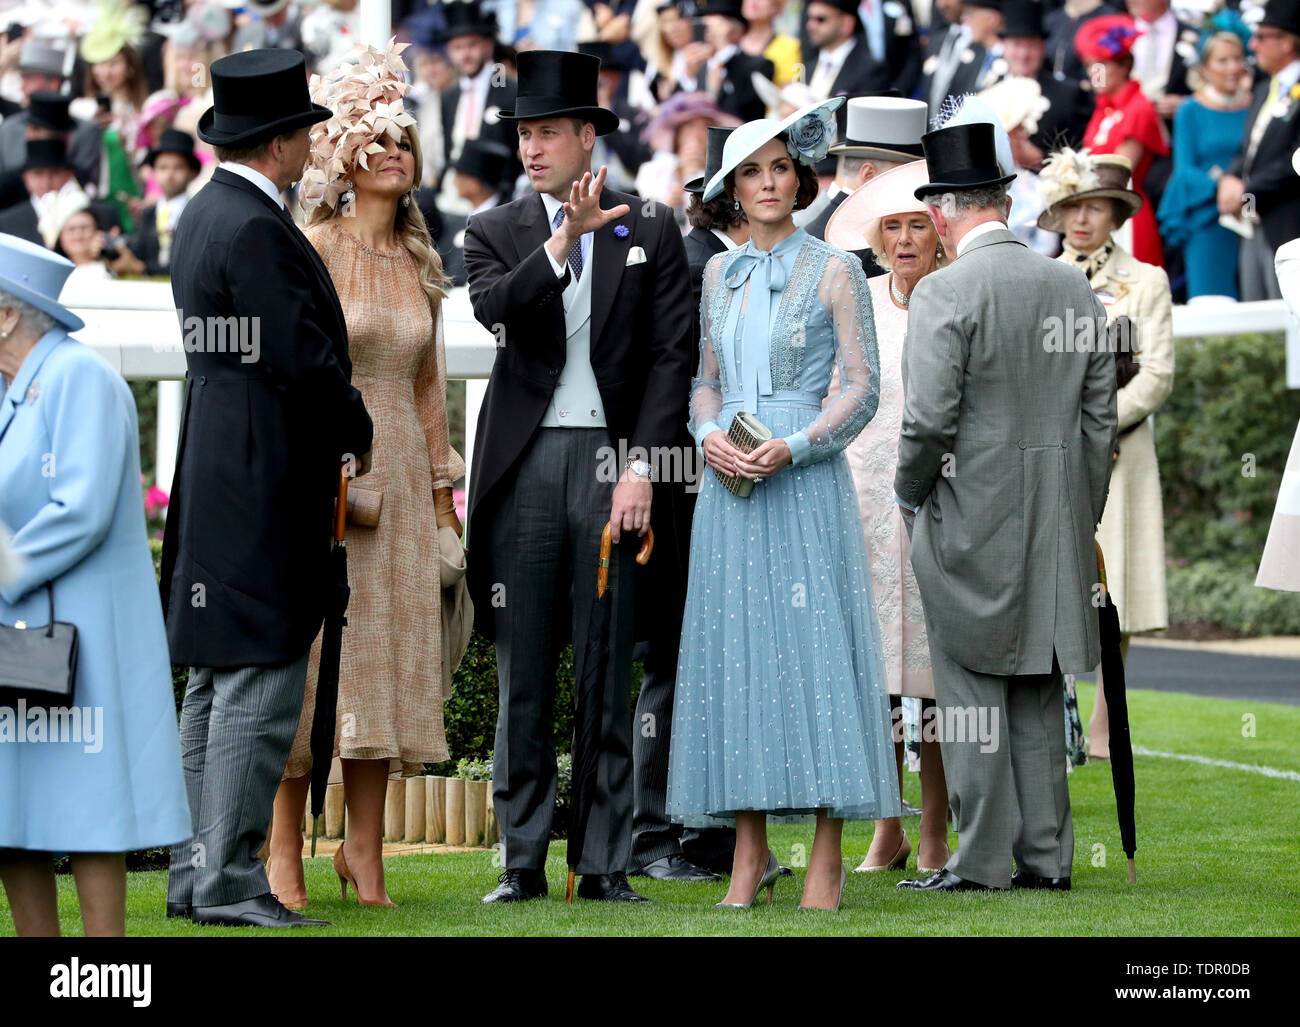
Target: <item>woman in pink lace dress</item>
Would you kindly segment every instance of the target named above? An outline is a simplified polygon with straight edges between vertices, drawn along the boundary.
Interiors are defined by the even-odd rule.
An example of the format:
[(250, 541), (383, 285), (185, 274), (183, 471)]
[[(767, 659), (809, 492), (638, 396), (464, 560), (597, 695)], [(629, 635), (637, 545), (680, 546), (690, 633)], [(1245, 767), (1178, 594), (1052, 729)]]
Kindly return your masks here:
[[(857, 491), (868, 549), (894, 726), (895, 749), (901, 783), (903, 756), (901, 697), (915, 697), (922, 701), (921, 783), (922, 813), (917, 864), (922, 873), (939, 869), (947, 862), (948, 799), (938, 739), (926, 740), (925, 725), (934, 706), (933, 677), (920, 593), (910, 563), (910, 541), (892, 491), (904, 405), (902, 361), (909, 298), (917, 283), (943, 261), (942, 246), (924, 205), (913, 197), (913, 190), (929, 180), (925, 161), (915, 161), (884, 172), (860, 187), (839, 207), (827, 225), (826, 240), (845, 250), (871, 249), (877, 262), (891, 273), (868, 280), (876, 323), (880, 366), (878, 411), (845, 452)], [(899, 817), (876, 821), (872, 844), (858, 871), (903, 870), (912, 849)], [(838, 392), (838, 381), (833, 381), (827, 403)]]

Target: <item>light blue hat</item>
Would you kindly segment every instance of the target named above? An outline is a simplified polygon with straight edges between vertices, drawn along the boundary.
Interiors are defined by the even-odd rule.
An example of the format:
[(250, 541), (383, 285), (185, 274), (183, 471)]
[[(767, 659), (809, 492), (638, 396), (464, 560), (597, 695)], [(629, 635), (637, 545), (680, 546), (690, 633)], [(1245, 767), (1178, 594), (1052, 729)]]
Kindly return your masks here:
[(790, 129), (789, 147), (792, 156), (807, 165), (813, 165), (825, 157), (834, 141), (836, 126), (832, 114), (847, 101), (845, 97), (838, 96), (804, 106), (782, 120), (764, 119), (748, 122), (735, 129), (727, 139), (720, 168), (707, 184), (702, 199), (705, 203), (722, 193), (726, 177), (741, 163), (772, 139)]
[(43, 247), (12, 235), (0, 233), (0, 291), (34, 307), (51, 316), (69, 331), (77, 331), (85, 326), (82, 320), (58, 302), (58, 297), (68, 276), (75, 269), (72, 262)]

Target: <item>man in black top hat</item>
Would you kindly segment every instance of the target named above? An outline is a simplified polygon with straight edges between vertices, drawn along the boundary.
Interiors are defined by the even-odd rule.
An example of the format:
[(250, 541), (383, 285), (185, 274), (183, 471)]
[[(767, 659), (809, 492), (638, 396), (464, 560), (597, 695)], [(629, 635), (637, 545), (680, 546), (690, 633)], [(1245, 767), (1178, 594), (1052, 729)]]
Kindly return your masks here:
[(163, 130), (158, 144), (148, 151), (141, 165), (152, 168), (155, 180), (162, 193), (161, 198), (141, 211), (135, 233), (126, 240), (126, 247), (139, 266), (134, 271), (152, 276), (169, 274), (172, 241), (181, 214), (188, 202), (187, 190), (200, 170), (200, 163), (194, 151), (194, 140), (187, 132), (172, 128)]
[(1255, 230), (1252, 238), (1242, 240), (1239, 251), (1239, 283), (1242, 301), (1282, 298), (1273, 259), (1279, 246), (1300, 235), (1300, 181), (1291, 160), (1300, 143), (1300, 0), (1270, 0), (1249, 44), (1263, 77), (1256, 86), (1238, 153), (1218, 184), (1219, 212), (1252, 221)]
[(29, 40), (20, 51), (19, 67), (24, 109), (6, 117), (0, 125), (0, 173), (21, 168), (25, 159), (25, 144), (28, 139), (46, 137), (51, 133), (62, 135), (67, 143), (69, 156), (79, 182), (92, 193), (98, 187), (101, 167), (102, 131), (92, 122), (71, 118), (68, 113), (69, 97), (61, 93), (65, 59), (62, 51), (41, 40)]
[[(629, 696), (635, 608), (635, 557), (652, 518), (652, 459), (669, 453), (667, 472), (680, 474), (686, 454), (672, 452), (684, 423), (692, 368), (690, 290), (682, 238), (669, 208), (604, 188), (605, 168), (592, 173), (589, 158), (597, 136), (615, 130), (617, 117), (595, 103), (599, 60), (585, 54), (536, 50), (519, 54), (519, 90), (515, 108), (501, 115), (518, 129), (518, 151), (535, 194), (475, 215), (468, 224), (465, 247), (471, 302), (477, 319), (498, 338), (497, 355), (478, 423), (469, 500), (469, 581), (478, 630), (496, 641), (500, 697), (494, 761), (494, 797), (507, 867), (485, 902), (518, 901), (546, 895), (545, 863), (556, 787), (556, 761), (549, 726), (560, 647), (572, 636), (576, 679), (605, 667), (598, 714), (596, 787), (579, 864), (579, 897), (610, 901), (643, 901), (627, 882), (633, 808), (633, 763)], [(608, 571), (609, 635), (589, 641), (601, 534), (608, 522), (613, 540)], [(588, 641), (608, 657), (589, 667)]]
[(55, 137), (31, 140), (25, 144), (25, 157), (20, 173), (23, 197), (0, 212), (0, 232), (14, 235), (39, 245), (44, 245), (38, 226), (45, 197), (59, 190), (75, 177), (64, 139)]
[(613, 111), (619, 118), (618, 128), (606, 135), (597, 137), (591, 163), (595, 167), (605, 166), (609, 169), (607, 181), (611, 188), (633, 192), (636, 173), (641, 165), (653, 156), (653, 150), (641, 137), (648, 119), (644, 113), (639, 112), (627, 101), (625, 85), (628, 66), (619, 49), (606, 41), (579, 42), (577, 51), (597, 57), (601, 61), (597, 91), (597, 101), (599, 105)]
[(332, 116), (330, 109), (310, 103), (303, 56), (292, 50), (252, 50), (217, 59), (210, 68), (215, 104), (199, 118), (198, 137), (213, 146), (221, 166), (189, 203), (173, 237), (170, 282), (187, 349), (186, 395), (162, 559), (161, 588), (173, 663), (191, 667), (180, 727), (194, 837), (172, 849), (166, 912), (205, 924), (281, 927), (320, 925), (284, 908), (272, 894), (258, 855), (301, 711), (310, 647), (322, 625), (333, 573), (329, 555), (333, 501), (343, 460), (366, 472), (373, 429), (360, 394), (352, 385), (344, 316), (327, 269), (284, 205), (281, 194), (301, 176), (309, 148), (309, 126)]
[(755, 72), (770, 80), (775, 76), (775, 65), (765, 57), (748, 55), (740, 49), (739, 42), (748, 27), (748, 22), (742, 12), (742, 0), (697, 0), (696, 10), (704, 27), (705, 42), (712, 48), (712, 54), (696, 71), (696, 89), (709, 94), (720, 109), (745, 121), (760, 119), (765, 116), (766, 106), (753, 85), (752, 76)]
[(857, 96), (897, 89), (902, 96), (910, 96), (916, 87), (921, 73), (921, 55), (910, 0), (810, 0), (805, 9), (805, 29), (813, 51), (805, 56), (809, 86), (820, 99), (835, 96)]
[(1076, 80), (1056, 76), (1045, 63), (1046, 41), (1041, 0), (1003, 0), (1004, 22), (1000, 33), (1007, 76), (1032, 78), (1037, 81), (1050, 106), (1039, 120), (1037, 131), (1029, 140), (1043, 156), (1063, 147), (1079, 148), (1095, 103), (1089, 94), (1084, 92)]
[[(512, 126), (499, 118), (500, 113), (513, 107), (517, 85), (502, 65), (492, 60), (497, 33), (495, 16), (483, 13), (474, 0), (458, 0), (443, 6), (447, 26), (443, 34), (447, 56), (458, 75), (456, 85), (442, 92), (440, 99), (444, 142), (444, 159), (447, 167), (458, 157), (466, 140), (478, 138), (501, 144), (513, 153), (517, 145)], [(453, 192), (444, 184), (442, 198), (447, 209), (456, 207)], [(512, 163), (505, 170), (502, 186), (514, 180), (520, 169)]]

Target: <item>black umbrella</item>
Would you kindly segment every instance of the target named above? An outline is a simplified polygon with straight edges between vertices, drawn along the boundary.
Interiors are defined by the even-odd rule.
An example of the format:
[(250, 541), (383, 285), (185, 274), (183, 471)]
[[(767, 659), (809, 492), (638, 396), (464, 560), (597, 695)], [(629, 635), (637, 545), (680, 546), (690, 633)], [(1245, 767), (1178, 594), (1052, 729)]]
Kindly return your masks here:
[[(566, 889), (566, 902), (572, 902), (576, 872), (585, 841), (585, 833), (594, 799), (600, 744), (605, 681), (608, 665), (612, 600), (606, 600), (611, 550), (611, 528), (608, 522), (602, 532), (597, 580), (597, 595), (592, 605), (580, 679), (575, 684), (575, 718), (573, 742), (571, 747), (572, 773), (571, 817), (567, 847), (568, 875)], [(654, 542), (653, 530), (647, 527), (647, 533), (636, 558), (638, 564), (644, 565), (650, 557)]]
[(1118, 612), (1106, 586), (1106, 574), (1101, 550), (1098, 544), (1097, 557), (1103, 603), (1099, 610), (1099, 622), (1102, 651), (1101, 665), (1104, 697), (1107, 705), (1110, 737), (1110, 764), (1122, 845), (1127, 857), (1129, 881), (1136, 882), (1135, 860), (1136, 840), (1134, 813), (1135, 807), (1135, 782), (1132, 746), (1126, 699), (1125, 673), (1121, 647), (1121, 636)]
[(346, 462), (340, 471), (331, 555), (333, 577), (329, 592), (324, 624), (310, 746), (312, 761), (310, 792), (313, 821), (311, 853), (315, 857), (319, 820), (323, 810), (334, 748), (341, 653), (342, 629), (347, 624), (346, 611), (350, 596), (348, 580), (345, 531), (349, 466)]

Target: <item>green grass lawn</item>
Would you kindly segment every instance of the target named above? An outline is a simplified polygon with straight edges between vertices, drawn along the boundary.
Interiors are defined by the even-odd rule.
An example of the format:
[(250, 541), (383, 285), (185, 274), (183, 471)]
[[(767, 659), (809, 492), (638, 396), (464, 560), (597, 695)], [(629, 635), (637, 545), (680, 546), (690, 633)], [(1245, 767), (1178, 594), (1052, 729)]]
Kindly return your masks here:
[[(777, 857), (796, 868), (796, 878), (778, 880), (773, 906), (746, 911), (712, 909), (726, 885), (693, 885), (634, 880), (653, 905), (564, 904), (564, 844), (553, 843), (548, 862), (549, 898), (524, 904), (486, 907), (478, 900), (496, 884), (491, 852), (395, 858), (386, 862), (388, 892), (399, 909), (368, 909), (340, 901), (330, 862), (323, 858), (308, 861), (309, 914), (333, 921), (337, 927), (301, 932), (302, 936), (727, 935), (963, 936), (1080, 935), (1296, 935), (1300, 930), (1300, 890), (1296, 882), (1296, 811), (1300, 781), (1146, 755), (1137, 759), (1138, 883), (1129, 885), (1116, 824), (1108, 763), (1091, 763), (1070, 775), (1076, 846), (1072, 892), (930, 895), (899, 892), (894, 886), (903, 873), (850, 874), (840, 913), (798, 913), (802, 854), (812, 841), (811, 825), (775, 825), (769, 833)], [(1135, 744), (1149, 750), (1191, 754), (1300, 773), (1300, 708), (1149, 692), (1133, 692), (1129, 698)], [(164, 917), (165, 872), (130, 874), (128, 888), (128, 932), (144, 936), (264, 936), (265, 932), (201, 927)], [(851, 870), (870, 844), (870, 823), (845, 825), (845, 858)], [(71, 877), (60, 877), (60, 910), (65, 935), (81, 932)], [(0, 936), (14, 933), (7, 906), (0, 895)], [(919, 804), (918, 777), (906, 774), (905, 796)], [(1085, 723), (1092, 704), (1092, 686), (1079, 686)], [(1243, 716), (1253, 714), (1255, 737), (1243, 737)], [(915, 819), (906, 824), (915, 847)], [(907, 875), (915, 876), (915, 851)]]

